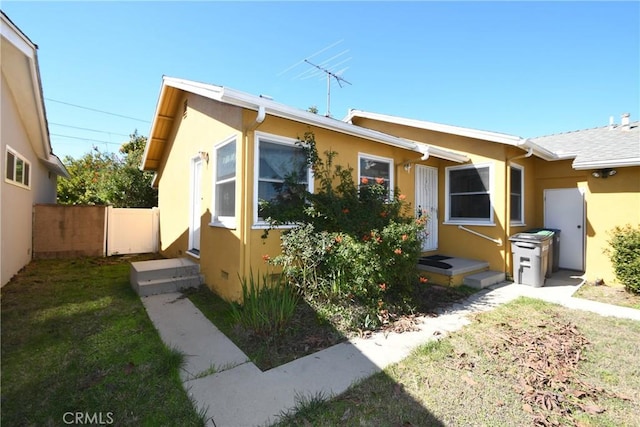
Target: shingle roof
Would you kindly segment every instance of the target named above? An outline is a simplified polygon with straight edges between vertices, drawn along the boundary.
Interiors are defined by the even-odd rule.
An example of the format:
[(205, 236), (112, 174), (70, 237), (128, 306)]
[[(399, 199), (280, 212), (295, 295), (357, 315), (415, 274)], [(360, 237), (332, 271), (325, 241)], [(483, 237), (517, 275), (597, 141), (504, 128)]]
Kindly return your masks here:
[(544, 136), (529, 139), (534, 143), (562, 157), (567, 158), (575, 157), (573, 164), (574, 169), (586, 169), (604, 167), (640, 166), (640, 122), (632, 122), (627, 129), (620, 125), (608, 126)]

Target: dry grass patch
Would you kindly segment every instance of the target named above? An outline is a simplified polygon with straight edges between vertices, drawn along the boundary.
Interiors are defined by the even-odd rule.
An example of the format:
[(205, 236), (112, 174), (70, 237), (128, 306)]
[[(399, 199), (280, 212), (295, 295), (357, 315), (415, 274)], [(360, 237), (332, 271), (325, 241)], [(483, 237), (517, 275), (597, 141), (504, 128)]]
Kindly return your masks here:
[(604, 317), (581, 311), (572, 310), (533, 299), (521, 298), (491, 312), (475, 316), (472, 324), (449, 336), (421, 347), (405, 360), (366, 380), (331, 401), (315, 405), (310, 409), (301, 406), (301, 413), (284, 417), (280, 425), (301, 425), (328, 426), (340, 424), (373, 426), (474, 425), (508, 426), (515, 425), (617, 426), (636, 425), (640, 415), (640, 352), (637, 345), (640, 340), (640, 322)]
[(619, 306), (628, 307), (636, 309), (640, 309), (640, 295), (635, 295), (628, 292), (621, 286), (612, 286), (604, 285), (596, 286), (593, 284), (587, 283), (580, 288), (573, 296), (576, 297)]

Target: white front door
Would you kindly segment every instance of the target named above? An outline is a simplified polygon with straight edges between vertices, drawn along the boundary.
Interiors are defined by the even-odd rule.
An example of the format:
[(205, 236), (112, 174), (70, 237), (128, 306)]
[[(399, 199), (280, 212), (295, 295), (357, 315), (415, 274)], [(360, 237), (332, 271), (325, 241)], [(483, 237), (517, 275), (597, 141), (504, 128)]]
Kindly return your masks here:
[(585, 253), (584, 249), (585, 235), (585, 213), (584, 190), (577, 188), (567, 188), (563, 189), (548, 189), (544, 191), (544, 228), (560, 229), (560, 244), (559, 267), (572, 270), (584, 271), (584, 263)]
[(201, 191), (202, 171), (202, 159), (199, 157), (192, 159), (191, 170), (191, 188), (189, 236), (189, 252), (199, 255), (200, 247), (201, 210), (201, 205), (202, 195)]
[(428, 219), (425, 228), (428, 234), (423, 243), (422, 251), (430, 251), (437, 250), (438, 246), (438, 172), (437, 168), (419, 165), (416, 165), (415, 174), (416, 179), (415, 188), (415, 210), (416, 216), (427, 215)]

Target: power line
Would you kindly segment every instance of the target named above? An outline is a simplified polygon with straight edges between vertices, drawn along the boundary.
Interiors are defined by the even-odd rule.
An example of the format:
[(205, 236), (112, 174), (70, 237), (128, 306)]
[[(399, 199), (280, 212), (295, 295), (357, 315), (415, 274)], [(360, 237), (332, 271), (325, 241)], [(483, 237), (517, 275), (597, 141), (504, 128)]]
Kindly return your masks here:
[(130, 135), (121, 134), (108, 131), (99, 130), (75, 126), (49, 122), (50, 125), (60, 126), (70, 128), (98, 133), (102, 133), (112, 135), (122, 136), (129, 137)]
[(77, 137), (73, 136), (65, 135), (50, 133), (51, 136), (55, 136), (60, 137), (73, 139), (85, 141), (95, 142), (113, 145), (122, 145), (122, 143), (117, 143), (106, 141), (93, 139), (89, 138)]
[(113, 113), (93, 108), (78, 105), (62, 101), (56, 100), (49, 98), (45, 98), (45, 100), (62, 104), (78, 108), (96, 112), (100, 113), (114, 116), (128, 119), (147, 123), (151, 123), (150, 121), (131, 117), (115, 113)]

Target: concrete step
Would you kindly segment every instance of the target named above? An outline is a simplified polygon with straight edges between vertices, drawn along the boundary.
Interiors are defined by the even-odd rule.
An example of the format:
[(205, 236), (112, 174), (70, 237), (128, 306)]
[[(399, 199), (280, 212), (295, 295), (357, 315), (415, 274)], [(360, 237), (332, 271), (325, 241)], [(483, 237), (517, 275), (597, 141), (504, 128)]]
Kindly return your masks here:
[(463, 284), (467, 286), (475, 288), (480, 289), (499, 283), (505, 280), (505, 272), (489, 271), (484, 271), (466, 276), (463, 280)]
[(132, 283), (132, 286), (138, 295), (142, 297), (146, 296), (179, 292), (187, 288), (198, 288), (203, 282), (201, 275), (195, 275), (193, 276), (186, 276), (178, 278), (158, 279), (140, 282)]
[(175, 259), (168, 259), (137, 262), (131, 263), (130, 274), (130, 283), (133, 289), (141, 296), (145, 296), (179, 291), (186, 288), (199, 286), (204, 282), (199, 272), (199, 265), (191, 260), (184, 258), (177, 258)]

